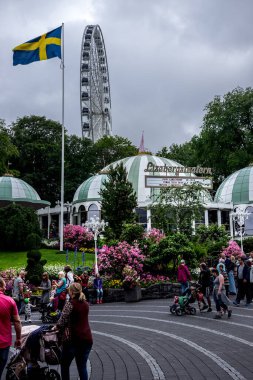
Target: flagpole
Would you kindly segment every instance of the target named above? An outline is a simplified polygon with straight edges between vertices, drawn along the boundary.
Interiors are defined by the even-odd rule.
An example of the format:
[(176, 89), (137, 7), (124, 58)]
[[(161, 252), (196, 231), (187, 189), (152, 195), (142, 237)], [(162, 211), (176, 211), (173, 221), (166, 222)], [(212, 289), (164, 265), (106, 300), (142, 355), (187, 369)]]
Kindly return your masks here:
[(60, 251), (63, 251), (63, 242), (64, 212), (64, 140), (65, 136), (64, 121), (64, 23), (62, 23), (62, 53), (61, 57), (62, 81), (62, 135), (61, 164), (61, 199), (60, 220)]

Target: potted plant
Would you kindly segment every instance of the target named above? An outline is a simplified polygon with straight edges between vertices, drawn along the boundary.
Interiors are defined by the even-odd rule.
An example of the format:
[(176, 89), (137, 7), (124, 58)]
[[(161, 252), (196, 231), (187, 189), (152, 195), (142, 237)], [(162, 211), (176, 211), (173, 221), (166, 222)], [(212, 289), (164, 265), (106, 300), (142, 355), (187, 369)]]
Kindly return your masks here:
[(123, 270), (122, 273), (123, 277), (123, 281), (122, 284), (125, 291), (125, 301), (128, 302), (136, 302), (140, 300), (141, 298), (141, 293), (140, 278), (138, 275), (137, 271), (130, 266), (126, 265)]

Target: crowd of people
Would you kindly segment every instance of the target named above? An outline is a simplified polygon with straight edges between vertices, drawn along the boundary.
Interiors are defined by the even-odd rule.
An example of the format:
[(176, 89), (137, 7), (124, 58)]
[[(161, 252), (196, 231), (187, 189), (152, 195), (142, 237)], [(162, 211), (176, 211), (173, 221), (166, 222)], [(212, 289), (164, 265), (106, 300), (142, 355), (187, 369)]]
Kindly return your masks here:
[[(58, 336), (62, 346), (61, 371), (61, 378), (64, 380), (70, 379), (69, 369), (71, 363), (75, 357), (80, 380), (88, 380), (87, 367), (87, 361), (93, 343), (92, 336), (88, 320), (90, 300), (89, 285), (92, 284), (96, 297), (97, 304), (103, 303), (103, 285), (102, 280), (98, 274), (94, 277), (89, 276), (88, 272), (84, 272), (79, 276), (75, 275), (68, 264), (64, 269), (58, 273), (58, 280), (51, 281), (47, 272), (43, 273), (40, 285), (37, 289), (41, 291), (40, 304), (40, 308), (42, 316), (49, 304), (53, 311), (58, 311), (59, 317), (55, 327), (59, 331)], [(25, 271), (21, 270), (15, 279), (13, 284), (12, 297), (5, 295), (6, 285), (4, 279), (0, 277), (0, 380), (3, 371), (8, 359), (9, 349), (12, 343), (11, 324), (12, 320), (16, 333), (16, 339), (15, 346), (20, 348), (21, 342), (21, 326), (20, 314), (25, 313), (25, 321), (31, 322), (31, 310), (35, 307), (31, 302), (31, 293), (26, 286)]]
[[(239, 306), (241, 301), (245, 300), (245, 307), (247, 307), (251, 304), (253, 297), (253, 251), (248, 256), (244, 255), (232, 256), (228, 257), (222, 252), (214, 267), (210, 268), (204, 262), (200, 264), (198, 282), (200, 285), (200, 291), (203, 295), (202, 304), (202, 310), (206, 310), (208, 312), (212, 312), (211, 301), (211, 294), (213, 295), (213, 299), (217, 312), (215, 316), (216, 319), (220, 319), (226, 312), (229, 318), (232, 316), (231, 303), (231, 296), (236, 296), (233, 302), (234, 306)], [(191, 274), (184, 260), (181, 260), (178, 268), (177, 275), (178, 281), (181, 286), (181, 293), (184, 294), (188, 288), (191, 280)]]

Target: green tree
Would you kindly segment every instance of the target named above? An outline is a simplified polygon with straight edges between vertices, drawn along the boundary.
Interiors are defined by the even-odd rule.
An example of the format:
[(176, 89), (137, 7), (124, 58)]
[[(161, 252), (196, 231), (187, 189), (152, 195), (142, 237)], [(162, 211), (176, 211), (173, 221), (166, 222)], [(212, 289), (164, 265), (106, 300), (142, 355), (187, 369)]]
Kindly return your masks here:
[(41, 198), (49, 201), (53, 204), (60, 196), (61, 168), (61, 144), (62, 126), (58, 123), (52, 120), (48, 120), (44, 117), (34, 116), (27, 116), (16, 120), (9, 130), (13, 143), (18, 149), (20, 153), (18, 158), (13, 160), (13, 166), (20, 171), (20, 175), (23, 180), (27, 182), (37, 190)]
[(66, 136), (65, 153), (65, 200), (71, 202), (76, 191), (79, 185), (84, 181), (90, 177), (95, 174), (95, 162), (93, 151), (93, 142), (89, 139), (83, 139), (74, 135)]
[(8, 173), (13, 174), (17, 174), (17, 172), (10, 169), (9, 168), (8, 162), (11, 158), (18, 157), (18, 151), (17, 147), (13, 144), (5, 126), (5, 122), (4, 121), (0, 119), (0, 153), (1, 151), (0, 160), (0, 175), (2, 175), (8, 172)]
[(19, 205), (14, 203), (0, 209), (0, 249), (14, 250), (22, 250), (27, 248), (26, 243), (29, 239), (26, 238), (32, 233), (39, 235), (41, 235), (41, 233), (37, 215), (33, 209)]
[(104, 136), (94, 144), (93, 157), (94, 158), (96, 167), (95, 168), (96, 172), (100, 171), (101, 169), (115, 161), (131, 156), (138, 154), (138, 149), (134, 146), (132, 144), (128, 139), (118, 136)]
[(196, 267), (196, 259), (191, 241), (189, 239), (186, 235), (178, 232), (171, 235), (164, 237), (166, 238), (161, 239), (159, 243), (155, 245), (153, 245), (151, 250), (145, 261), (145, 269), (152, 272), (156, 272), (165, 273), (172, 272), (173, 275), (175, 275), (179, 257), (180, 258), (184, 258), (191, 267)]
[(196, 156), (196, 151), (195, 144), (196, 146), (196, 141), (199, 137), (195, 136), (188, 142), (186, 142), (182, 144), (172, 144), (169, 148), (165, 147), (162, 148), (161, 151), (158, 151), (157, 155), (161, 157), (167, 158), (175, 161), (185, 166), (193, 167), (198, 165), (198, 159)]
[(116, 238), (120, 237), (124, 223), (132, 223), (135, 219), (135, 215), (134, 210), (137, 205), (137, 199), (136, 194), (133, 189), (132, 185), (127, 179), (127, 173), (122, 163), (114, 167), (111, 166), (108, 173), (108, 180), (104, 184), (104, 188), (99, 192), (102, 198), (101, 203), (102, 212), (105, 219), (109, 224), (110, 229), (114, 232)]
[(201, 186), (195, 184), (184, 188), (182, 187), (165, 187), (161, 188), (160, 193), (154, 200), (151, 206), (152, 223), (153, 227), (163, 230), (165, 233), (178, 232), (186, 233), (190, 235), (192, 234), (192, 221), (193, 219), (197, 220), (201, 218), (204, 210), (203, 205), (203, 197), (204, 191)]
[(213, 101), (210, 102), (205, 108), (206, 113), (204, 117), (200, 135), (195, 141), (195, 148), (199, 164), (214, 168), (214, 178), (216, 188), (222, 180), (233, 172), (246, 166), (253, 161), (253, 91), (250, 87), (245, 89), (237, 88), (223, 96), (215, 96)]

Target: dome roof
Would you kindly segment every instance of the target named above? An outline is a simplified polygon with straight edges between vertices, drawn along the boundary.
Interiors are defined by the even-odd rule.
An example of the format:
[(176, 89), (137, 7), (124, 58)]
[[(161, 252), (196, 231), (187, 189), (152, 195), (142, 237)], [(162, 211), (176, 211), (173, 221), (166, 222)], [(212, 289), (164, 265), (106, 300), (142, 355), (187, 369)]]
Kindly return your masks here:
[(34, 188), (22, 180), (8, 175), (0, 177), (0, 206), (2, 207), (7, 205), (13, 202), (18, 202), (25, 206), (32, 207), (38, 209), (50, 205), (50, 202), (42, 201), (38, 194), (34, 189)]
[[(138, 155), (119, 160), (107, 166), (97, 175), (90, 178), (82, 183), (78, 188), (74, 196), (73, 203), (76, 203), (90, 201), (100, 201), (99, 193), (103, 185), (107, 178), (107, 174), (111, 166), (114, 167), (123, 162), (124, 167), (126, 168), (128, 181), (132, 183), (134, 191), (136, 192), (138, 205), (139, 207), (147, 205), (150, 201), (151, 194), (152, 195), (158, 194), (159, 189), (151, 188), (145, 186), (145, 176), (159, 176), (166, 177), (166, 172), (157, 170), (156, 172), (146, 170), (148, 165), (152, 164), (156, 167), (164, 168), (165, 166), (170, 167), (174, 167), (179, 168), (184, 166), (174, 161), (169, 159), (147, 154)], [(180, 172), (177, 174), (181, 177), (187, 177), (191, 176), (195, 178), (194, 174)], [(176, 172), (167, 172), (167, 176), (175, 176)], [(204, 192), (210, 202), (211, 198), (208, 192)]]
[(249, 204), (253, 203), (253, 166), (250, 166), (235, 172), (225, 179), (219, 187), (216, 193), (214, 201), (216, 202), (220, 202), (238, 204)]

